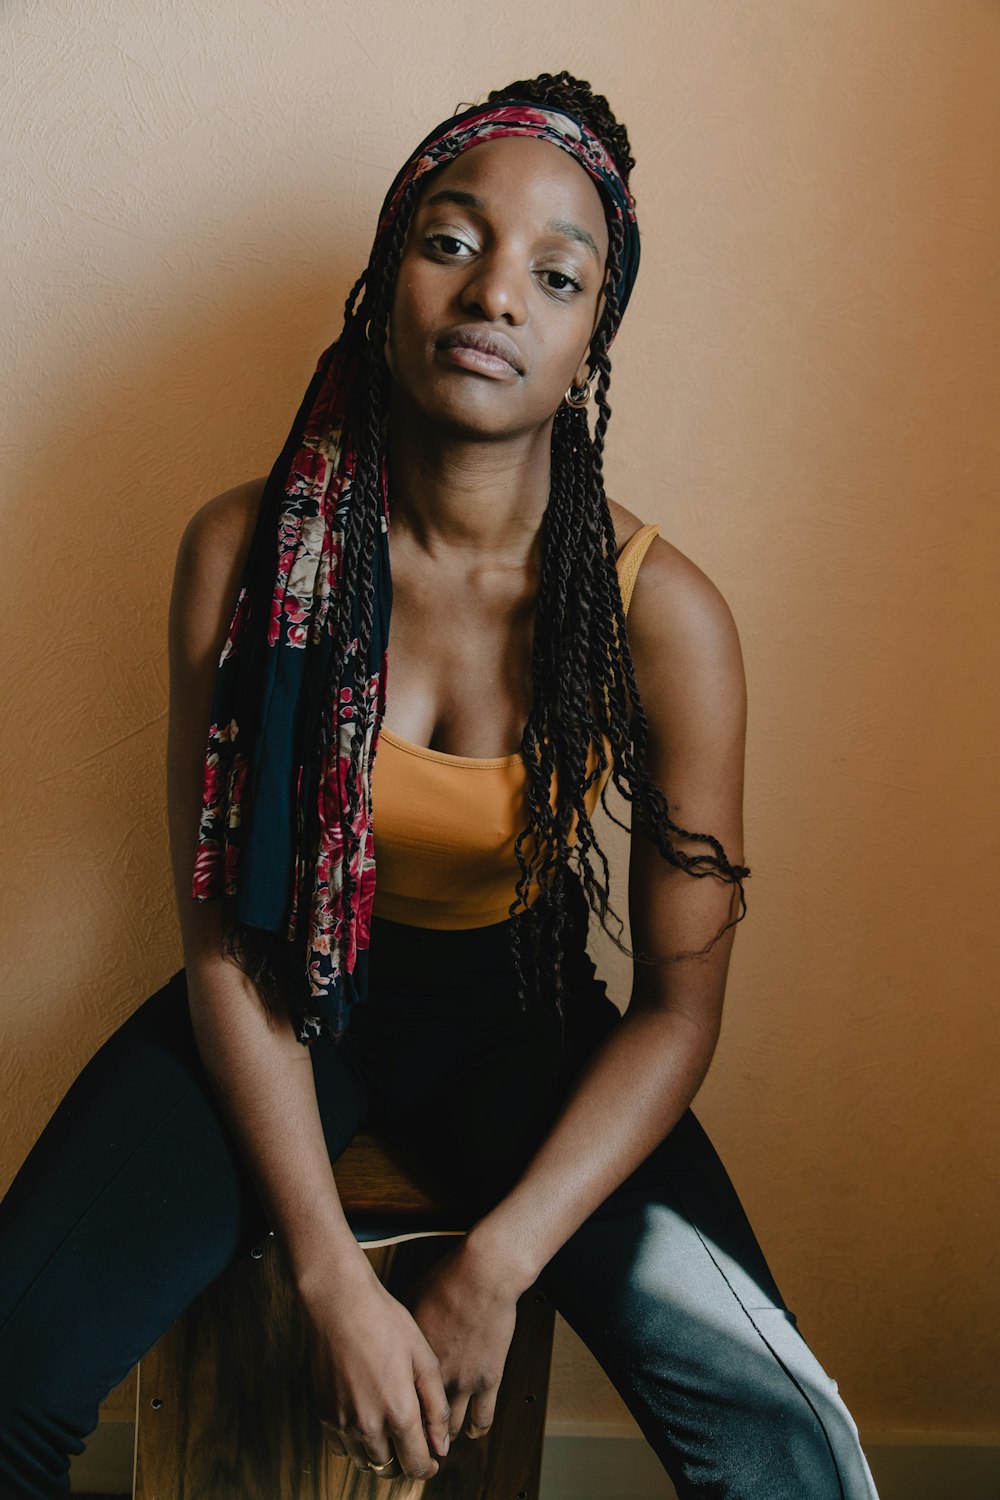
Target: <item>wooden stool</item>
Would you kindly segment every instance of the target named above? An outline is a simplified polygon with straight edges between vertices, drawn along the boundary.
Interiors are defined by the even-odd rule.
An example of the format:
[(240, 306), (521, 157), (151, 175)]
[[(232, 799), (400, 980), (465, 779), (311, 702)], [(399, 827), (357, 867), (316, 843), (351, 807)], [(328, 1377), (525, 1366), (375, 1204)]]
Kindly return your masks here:
[[(484, 1438), (457, 1437), (433, 1480), (382, 1479), (329, 1452), (318, 1418), (308, 1363), (304, 1320), (279, 1242), (273, 1232), (206, 1290), (139, 1363), (134, 1500), (417, 1500), (538, 1500), (555, 1309), (535, 1286), (518, 1301), (516, 1327), (499, 1392), (494, 1423)], [(337, 1185), (348, 1221), (386, 1287), (404, 1287), (451, 1247), (447, 1238), (470, 1228), (371, 1134), (360, 1133), (334, 1165)]]

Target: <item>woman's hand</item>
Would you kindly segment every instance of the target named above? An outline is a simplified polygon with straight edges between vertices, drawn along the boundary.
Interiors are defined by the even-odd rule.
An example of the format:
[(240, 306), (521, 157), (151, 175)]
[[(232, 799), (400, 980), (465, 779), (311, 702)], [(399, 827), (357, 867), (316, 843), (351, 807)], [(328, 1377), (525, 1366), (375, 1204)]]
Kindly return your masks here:
[(453, 1439), (464, 1430), (472, 1438), (483, 1436), (493, 1423), (498, 1392), (515, 1326), (518, 1291), (493, 1268), (478, 1260), (464, 1242), (433, 1264), (402, 1296), (435, 1353), (450, 1407), (449, 1438)]
[(449, 1408), (437, 1357), (409, 1311), (385, 1289), (368, 1262), (340, 1275), (328, 1268), (299, 1286), (299, 1297), (305, 1314), (310, 1367), (320, 1418), (332, 1451), (350, 1458), (360, 1470), (396, 1459), (381, 1477), (432, 1478), (440, 1469), (435, 1456), (447, 1453)]

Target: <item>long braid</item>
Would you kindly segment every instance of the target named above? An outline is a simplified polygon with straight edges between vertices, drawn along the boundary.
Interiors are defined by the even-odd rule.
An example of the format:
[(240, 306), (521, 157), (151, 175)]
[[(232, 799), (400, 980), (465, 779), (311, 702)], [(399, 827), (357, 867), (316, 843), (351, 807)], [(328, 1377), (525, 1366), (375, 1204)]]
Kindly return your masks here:
[[(354, 315), (354, 332), (365, 339), (364, 370), (354, 407), (357, 454), (353, 499), (344, 540), (343, 578), (357, 578), (360, 604), (359, 632), (353, 663), (353, 702), (366, 713), (371, 712), (367, 692), (368, 661), (373, 622), (373, 562), (382, 515), (382, 481), (389, 392), (389, 381), (383, 355), (395, 278), (419, 186), (414, 182), (403, 203), (397, 221), (386, 243), (378, 248), (370, 266), (354, 290), (365, 280), (374, 293), (367, 293)], [(361, 732), (352, 738), (347, 805), (343, 822), (346, 842), (343, 876), (345, 901), (355, 890), (354, 858), (359, 846), (354, 824), (362, 788), (359, 773), (365, 734)], [(331, 665), (330, 682), (338, 682), (352, 646), (350, 608), (354, 590), (347, 586), (340, 591), (337, 631), (338, 653)]]
[[(610, 913), (622, 934), (625, 927), (609, 901), (610, 868), (585, 808), (586, 791), (607, 767), (602, 739), (605, 735), (612, 748), (612, 779), (621, 796), (632, 803), (640, 825), (670, 864), (696, 877), (714, 875), (739, 890), (739, 915), (725, 924), (713, 942), (745, 913), (745, 867), (731, 864), (717, 838), (684, 830), (671, 819), (667, 800), (645, 769), (649, 725), (637, 689), (618, 577), (615, 528), (604, 490), (603, 451), (611, 414), (609, 332), (617, 323), (615, 286), (622, 239), (620, 224), (610, 219), (606, 304), (589, 351), (597, 414), (592, 437), (583, 413), (561, 406), (553, 425), (550, 499), (542, 529), (543, 553), (533, 652), (533, 703), (522, 745), (528, 771), (528, 825), (514, 843), (521, 873), (509, 913), (521, 916), (511, 929), (520, 1003), (549, 994), (563, 1025), (562, 936), (566, 920), (565, 875), (573, 861), (587, 900), (617, 948), (639, 962), (654, 963), (649, 954), (630, 952), (606, 924)], [(634, 163), (626, 131), (613, 117), (605, 97), (592, 94), (588, 84), (563, 73), (515, 83), (488, 96), (490, 104), (517, 97), (570, 110), (600, 135), (626, 180)], [(532, 875), (536, 875), (547, 899), (523, 908)], [(676, 845), (675, 838), (705, 844), (712, 852), (692, 855)], [(575, 814), (577, 843), (571, 851), (566, 838)], [(550, 788), (558, 767), (556, 810), (550, 806)], [(608, 806), (604, 787), (600, 803), (611, 820), (624, 827)], [(591, 747), (596, 753), (596, 768), (587, 775), (586, 760)], [(522, 938), (530, 940), (529, 964), (522, 963)], [(591, 855), (600, 861), (604, 881), (594, 873)], [(531, 859), (523, 857), (526, 844), (533, 846)]]

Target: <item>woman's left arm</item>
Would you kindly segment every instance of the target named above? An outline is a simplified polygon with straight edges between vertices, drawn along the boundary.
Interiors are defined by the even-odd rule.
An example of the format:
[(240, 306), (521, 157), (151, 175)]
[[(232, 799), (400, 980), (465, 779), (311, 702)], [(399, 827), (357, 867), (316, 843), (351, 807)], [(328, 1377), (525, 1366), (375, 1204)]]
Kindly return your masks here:
[[(424, 1326), (418, 1304), (413, 1311), (433, 1346), (447, 1319), (443, 1304), (507, 1308), (496, 1327), (508, 1326), (510, 1302), (531, 1286), (550, 1257), (667, 1135), (692, 1101), (709, 1067), (719, 1034), (733, 929), (712, 941), (737, 910), (737, 890), (715, 877), (694, 878), (670, 865), (636, 825), (630, 843), (629, 902), (632, 948), (654, 956), (657, 965), (635, 964), (631, 999), (623, 1018), (584, 1063), (550, 1131), (509, 1193), (474, 1226), (425, 1287)], [(639, 693), (648, 721), (647, 769), (668, 800), (672, 822), (692, 832), (710, 833), (721, 842), (731, 865), (742, 864), (742, 800), (746, 707), (744, 672), (736, 627), (723, 597), (697, 568), (662, 539), (655, 539), (640, 569), (628, 618), (629, 638)], [(495, 1389), (482, 1391), (470, 1404), (470, 1420), (484, 1430), (492, 1419)], [(691, 853), (706, 853), (705, 843), (673, 840)]]

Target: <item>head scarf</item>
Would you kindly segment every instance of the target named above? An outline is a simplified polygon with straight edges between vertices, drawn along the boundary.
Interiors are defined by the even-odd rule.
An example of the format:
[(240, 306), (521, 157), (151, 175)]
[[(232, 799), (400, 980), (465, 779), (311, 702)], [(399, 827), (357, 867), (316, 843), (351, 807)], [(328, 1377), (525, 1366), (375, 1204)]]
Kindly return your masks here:
[[(361, 694), (356, 698), (351, 652), (341, 681), (330, 682), (336, 616), (330, 600), (338, 598), (355, 463), (355, 444), (344, 420), (359, 361), (343, 335), (322, 354), (286, 442), (268, 478), (216, 680), (205, 761), (202, 809), (192, 885), (195, 900), (223, 899), (237, 926), (283, 936), (296, 956), (294, 992), (285, 997), (299, 1040), (306, 1045), (325, 1033), (337, 1038), (346, 1030), (351, 1007), (366, 997), (375, 878), (371, 776), (385, 704), (392, 591), (388, 543), (389, 512), (384, 465), (379, 535), (372, 565), (373, 615), (370, 646)], [(616, 288), (618, 319), (626, 306), (638, 269), (639, 241), (633, 199), (603, 143), (583, 122), (558, 108), (510, 100), (467, 110), (436, 127), (413, 152), (385, 194), (372, 255), (393, 230), (409, 184), (481, 143), (510, 135), (547, 140), (578, 160), (600, 189), (607, 217), (622, 227)], [(352, 744), (362, 736), (349, 896), (344, 898), (345, 827)], [(360, 638), (361, 599), (355, 588), (350, 629), (355, 654)], [(310, 695), (309, 684), (319, 682), (328, 690)]]

